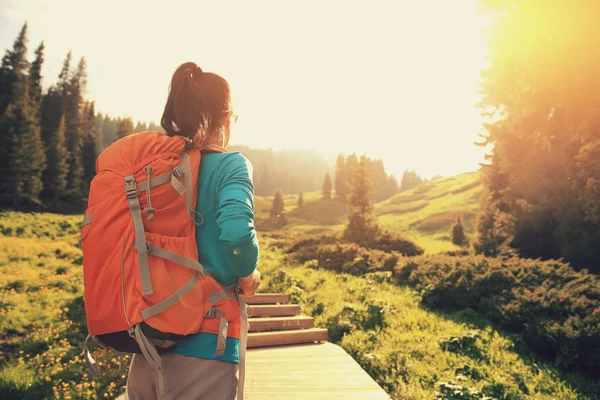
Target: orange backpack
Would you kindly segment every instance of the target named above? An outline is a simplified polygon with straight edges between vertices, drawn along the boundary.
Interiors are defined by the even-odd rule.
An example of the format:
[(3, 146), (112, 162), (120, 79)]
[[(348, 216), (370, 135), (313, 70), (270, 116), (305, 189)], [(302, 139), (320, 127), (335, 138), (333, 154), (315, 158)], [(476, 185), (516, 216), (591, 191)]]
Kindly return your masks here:
[[(187, 335), (203, 332), (218, 334), (218, 340), (215, 355), (222, 355), (227, 337), (240, 338), (240, 388), (243, 387), (243, 354), (246, 348), (247, 320), (246, 310), (236, 285), (223, 287), (205, 271), (199, 262), (196, 238), (195, 211), (201, 154), (205, 151), (224, 152), (223, 148), (214, 145), (195, 150), (186, 139), (178, 136), (171, 137), (157, 132), (144, 132), (125, 137), (112, 144), (97, 158), (95, 178), (91, 182), (88, 202), (81, 233), (81, 245), (83, 253), (84, 299), (89, 334), (84, 347), (84, 356), (93, 375), (99, 373), (98, 366), (89, 353), (87, 343), (90, 338), (100, 346), (125, 352), (142, 353), (158, 372), (160, 390), (163, 391), (160, 354)], [(239, 388), (238, 399), (243, 396)]]

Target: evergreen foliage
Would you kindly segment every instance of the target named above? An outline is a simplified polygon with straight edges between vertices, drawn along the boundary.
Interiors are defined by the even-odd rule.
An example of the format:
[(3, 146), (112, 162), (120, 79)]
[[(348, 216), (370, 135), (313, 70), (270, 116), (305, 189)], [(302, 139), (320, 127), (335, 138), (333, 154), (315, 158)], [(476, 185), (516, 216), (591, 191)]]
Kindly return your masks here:
[(329, 173), (326, 173), (325, 177), (323, 182), (322, 191), (323, 198), (328, 199), (332, 198), (331, 197), (331, 191), (333, 187), (332, 181)]
[[(385, 171), (384, 165), (381, 160), (374, 160), (366, 157), (366, 163), (371, 175), (373, 182), (373, 196), (376, 201), (382, 201), (396, 194), (398, 190), (398, 186), (396, 178), (392, 175), (388, 175)], [(341, 153), (336, 159), (335, 182), (336, 197), (343, 201), (349, 201), (348, 197), (351, 191), (352, 179), (353, 172), (358, 164), (358, 159), (355, 153), (346, 157)]]
[(424, 182), (424, 180), (413, 170), (405, 170), (403, 173), (401, 180), (401, 190), (408, 190), (419, 185), (420, 184)]
[(490, 146), (490, 156), (483, 170), (487, 193), (482, 203), (479, 228), (478, 249), (486, 254), (497, 254), (509, 246), (525, 257), (549, 259), (563, 258), (578, 267), (600, 268), (600, 228), (598, 206), (600, 202), (600, 133), (597, 110), (600, 106), (599, 53), (588, 50), (595, 46), (599, 31), (595, 17), (600, 11), (600, 3), (587, 2), (585, 7), (574, 6), (569, 2), (552, 2), (540, 9), (535, 3), (523, 0), (482, 0), (481, 7), (499, 15), (490, 29), (490, 64), (484, 71), (482, 108), (495, 122), (489, 124), (480, 144)]
[(285, 214), (283, 194), (278, 188), (275, 192), (272, 204), (270, 211), (270, 222), (277, 226), (284, 226), (287, 222), (287, 217)]
[(465, 233), (464, 228), (462, 221), (460, 217), (458, 217), (456, 222), (451, 228), (451, 239), (452, 243), (459, 246), (464, 247), (468, 245), (469, 241)]
[(373, 211), (373, 204), (374, 184), (371, 171), (369, 170), (367, 157), (363, 155), (354, 170), (352, 176), (352, 184), (349, 198), (351, 206), (348, 218), (348, 222), (344, 232), (344, 237), (348, 240), (364, 245), (374, 240), (379, 233), (379, 229)]
[(124, 118), (126, 119), (121, 120), (118, 126), (118, 131), (117, 129), (116, 136), (117, 140), (134, 133), (134, 129), (133, 122), (131, 118)]
[(67, 161), (68, 155), (65, 142), (65, 124), (64, 117), (60, 119), (58, 127), (47, 141), (46, 151), (47, 161), (47, 167), (43, 174), (43, 189), (42, 198), (49, 201), (53, 205), (57, 205), (66, 195), (68, 167)]

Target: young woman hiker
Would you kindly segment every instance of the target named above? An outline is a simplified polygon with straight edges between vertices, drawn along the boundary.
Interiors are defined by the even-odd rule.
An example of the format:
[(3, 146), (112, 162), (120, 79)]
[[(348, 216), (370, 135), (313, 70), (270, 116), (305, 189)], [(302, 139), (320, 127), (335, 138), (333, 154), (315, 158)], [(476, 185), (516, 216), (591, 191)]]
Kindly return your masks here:
[[(259, 249), (254, 224), (252, 166), (244, 156), (237, 152), (226, 152), (233, 126), (237, 118), (233, 111), (229, 85), (225, 79), (214, 73), (204, 72), (195, 63), (187, 62), (178, 67), (172, 78), (168, 97), (160, 123), (169, 136), (179, 135), (190, 140), (194, 146), (202, 150), (196, 207), (196, 237), (200, 262), (206, 271), (222, 285), (227, 286), (238, 283), (243, 296), (253, 296), (260, 283), (260, 274), (257, 269)], [(127, 383), (127, 395), (130, 400), (229, 400), (235, 398), (238, 382), (237, 373), (240, 354), (240, 344), (238, 339), (228, 337), (222, 355), (216, 356), (217, 335), (209, 333), (198, 333), (187, 337), (170, 348), (166, 354), (162, 354), (162, 383), (165, 395), (160, 396), (157, 372), (141, 354), (135, 354), (130, 367)]]

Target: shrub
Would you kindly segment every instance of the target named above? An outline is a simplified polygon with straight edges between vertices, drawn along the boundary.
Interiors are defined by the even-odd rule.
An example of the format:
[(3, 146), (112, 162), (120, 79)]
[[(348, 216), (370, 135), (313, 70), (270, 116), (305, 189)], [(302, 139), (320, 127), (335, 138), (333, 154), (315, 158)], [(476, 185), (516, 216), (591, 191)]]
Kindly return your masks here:
[(562, 368), (579, 368), (596, 374), (600, 373), (600, 278), (585, 271), (576, 272), (567, 264), (557, 261), (526, 260), (515, 258), (488, 258), (481, 256), (459, 257), (435, 256), (415, 258), (397, 267), (395, 277), (399, 283), (407, 283), (421, 291), (423, 301), (426, 305), (449, 310), (472, 309), (481, 313), (500, 327), (513, 332), (521, 333), (526, 343), (543, 356), (552, 359)]
[(404, 238), (386, 231), (379, 235), (372, 241), (368, 243), (368, 248), (375, 249), (387, 252), (396, 252), (401, 253), (406, 256), (412, 256), (421, 255), (424, 253), (423, 249), (410, 240)]

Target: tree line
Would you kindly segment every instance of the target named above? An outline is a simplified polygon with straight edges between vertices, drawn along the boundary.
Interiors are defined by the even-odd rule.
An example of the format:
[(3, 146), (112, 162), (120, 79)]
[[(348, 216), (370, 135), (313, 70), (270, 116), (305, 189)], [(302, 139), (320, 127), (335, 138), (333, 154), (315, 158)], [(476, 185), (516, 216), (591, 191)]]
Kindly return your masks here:
[(134, 127), (131, 118), (113, 118), (95, 112), (95, 103), (85, 99), (87, 80), (87, 65), (84, 57), (74, 64), (71, 52), (67, 54), (57, 81), (44, 92), (42, 85), (42, 72), (45, 48), (43, 41), (37, 48), (33, 62), (28, 61), (27, 23), (25, 23), (14, 42), (12, 49), (6, 51), (0, 67), (0, 193), (0, 206), (19, 209), (43, 209), (55, 211), (78, 212), (84, 208), (90, 183), (95, 173), (95, 163), (98, 153), (119, 138), (130, 133), (145, 130), (161, 130), (156, 124), (140, 122)]
[[(362, 168), (366, 169), (373, 184), (372, 196), (376, 201), (380, 201), (389, 198), (398, 192), (398, 182), (394, 176), (386, 173), (382, 160), (369, 158), (365, 156), (358, 157), (354, 153), (347, 156), (339, 154), (336, 160), (336, 165), (333, 183), (335, 190), (335, 196), (342, 201), (348, 202), (351, 191), (353, 175), (356, 170)], [(324, 180), (323, 189), (324, 193), (331, 182), (331, 178), (326, 176)]]

